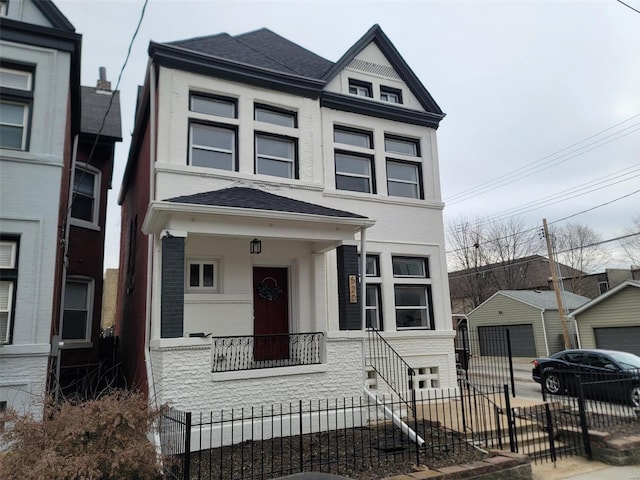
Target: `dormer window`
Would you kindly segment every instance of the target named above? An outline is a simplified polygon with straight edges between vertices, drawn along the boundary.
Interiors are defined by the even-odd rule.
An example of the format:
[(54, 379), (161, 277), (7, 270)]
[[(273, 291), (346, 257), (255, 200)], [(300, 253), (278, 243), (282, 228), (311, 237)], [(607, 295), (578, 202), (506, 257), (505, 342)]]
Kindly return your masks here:
[(380, 86), (380, 97), (381, 101), (390, 103), (401, 104), (403, 103), (402, 98), (402, 94), (401, 90), (384, 86)]
[(352, 79), (349, 79), (349, 93), (353, 95), (371, 98), (373, 97), (372, 92), (372, 87), (371, 83), (361, 81)]

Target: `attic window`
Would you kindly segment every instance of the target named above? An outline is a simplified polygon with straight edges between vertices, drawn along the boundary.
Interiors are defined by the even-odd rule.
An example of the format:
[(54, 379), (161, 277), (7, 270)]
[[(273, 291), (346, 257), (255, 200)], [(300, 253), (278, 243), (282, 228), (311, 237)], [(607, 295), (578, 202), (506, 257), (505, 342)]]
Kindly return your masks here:
[(380, 99), (385, 102), (399, 104), (403, 104), (402, 98), (402, 94), (401, 90), (384, 86), (380, 86)]
[(373, 97), (372, 92), (372, 87), (371, 83), (361, 81), (352, 79), (349, 79), (349, 94), (365, 97), (371, 98)]

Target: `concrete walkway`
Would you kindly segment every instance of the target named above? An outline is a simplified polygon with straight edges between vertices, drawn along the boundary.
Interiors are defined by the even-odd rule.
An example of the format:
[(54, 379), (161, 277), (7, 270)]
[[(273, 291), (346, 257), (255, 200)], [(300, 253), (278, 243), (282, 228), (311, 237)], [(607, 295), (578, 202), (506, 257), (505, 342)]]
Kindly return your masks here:
[(533, 480), (640, 480), (640, 466), (636, 465), (630, 466), (613, 466), (594, 461), (590, 461), (583, 457), (572, 457), (563, 459), (557, 461), (555, 466), (551, 463), (532, 464)]

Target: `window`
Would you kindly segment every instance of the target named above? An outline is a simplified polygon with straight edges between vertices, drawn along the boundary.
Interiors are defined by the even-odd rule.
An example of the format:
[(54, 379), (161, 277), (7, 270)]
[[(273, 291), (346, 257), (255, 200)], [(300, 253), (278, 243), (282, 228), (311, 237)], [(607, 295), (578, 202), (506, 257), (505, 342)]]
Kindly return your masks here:
[(415, 157), (420, 156), (419, 147), (419, 143), (417, 140), (391, 136), (386, 135), (385, 138), (385, 151), (389, 153), (393, 153)]
[(74, 180), (71, 210), (71, 217), (80, 220), (94, 224), (98, 224), (99, 202), (100, 174), (96, 170), (80, 167), (76, 167), (74, 171)]
[(609, 290), (609, 286), (607, 281), (602, 281), (598, 282), (599, 293), (602, 294), (608, 291)]
[(237, 118), (236, 100), (227, 98), (201, 95), (192, 93), (190, 97), (190, 110), (198, 113), (229, 118)]
[(195, 260), (187, 262), (187, 268), (186, 277), (187, 283), (186, 287), (188, 291), (197, 292), (218, 292), (218, 260)]
[(387, 187), (388, 195), (409, 198), (422, 198), (421, 189), (420, 190), (421, 182), (420, 180), (421, 176), (420, 165), (412, 162), (403, 162), (391, 160), (387, 160)]
[(396, 325), (397, 329), (408, 328), (433, 328), (431, 317), (430, 307), (432, 303), (430, 285), (395, 285)]
[(340, 190), (345, 190), (369, 193), (375, 193), (374, 188), (372, 166), (373, 158), (369, 156), (350, 154), (339, 152), (335, 152), (336, 174), (336, 188)]
[(427, 258), (417, 257), (409, 257), (395, 256), (392, 258), (393, 272), (394, 277), (406, 277), (429, 278), (429, 273)]
[(286, 178), (297, 178), (295, 153), (296, 151), (296, 143), (294, 139), (263, 134), (256, 134), (256, 173)]
[(62, 324), (62, 339), (69, 342), (90, 342), (93, 296), (93, 280), (84, 278), (75, 278), (69, 277), (65, 285), (64, 302), (64, 310)]
[(18, 277), (18, 239), (14, 237), (0, 237), (0, 345), (11, 343), (12, 331), (12, 325), (15, 308), (16, 285)]
[(369, 149), (373, 149), (372, 135), (370, 132), (336, 127), (334, 130), (334, 142)]
[(380, 86), (380, 99), (385, 102), (399, 104), (403, 104), (401, 90), (384, 86)]
[(349, 93), (354, 95), (371, 98), (372, 96), (372, 87), (371, 83), (366, 82), (352, 79), (349, 79)]
[(259, 105), (255, 105), (255, 120), (263, 122), (286, 127), (295, 128), (297, 121), (295, 113), (287, 111)]
[(366, 304), (365, 308), (366, 320), (366, 326), (374, 328), (377, 330), (382, 330), (383, 328), (382, 324), (381, 305), (380, 284), (368, 284), (366, 287)]
[(28, 145), (29, 122), (31, 105), (33, 98), (32, 84), (33, 76), (31, 72), (9, 67), (2, 65), (0, 69), (0, 147), (27, 151)]
[(191, 137), (190, 160), (190, 165), (195, 166), (213, 168), (232, 171), (236, 169), (236, 133), (234, 128), (221, 127), (196, 123), (192, 123), (190, 137)]

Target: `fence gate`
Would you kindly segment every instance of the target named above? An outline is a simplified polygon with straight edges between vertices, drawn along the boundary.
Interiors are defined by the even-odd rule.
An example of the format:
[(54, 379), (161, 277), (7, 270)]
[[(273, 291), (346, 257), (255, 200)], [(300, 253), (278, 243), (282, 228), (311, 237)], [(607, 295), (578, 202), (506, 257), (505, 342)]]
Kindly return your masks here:
[(192, 416), (191, 412), (183, 412), (172, 408), (161, 415), (159, 433), (160, 435), (161, 451), (164, 461), (164, 472), (167, 478), (174, 480), (190, 479), (190, 446), (191, 434)]

